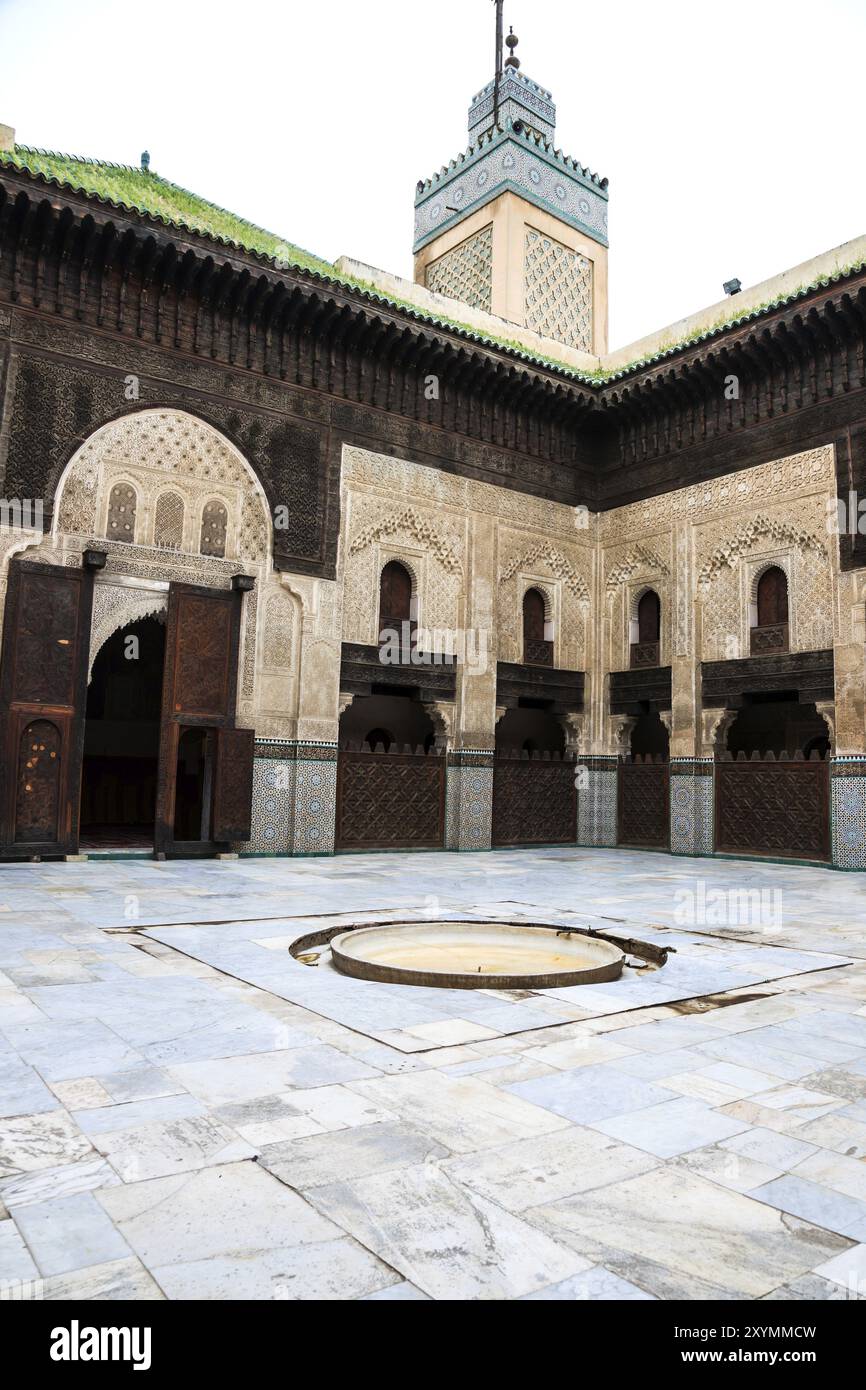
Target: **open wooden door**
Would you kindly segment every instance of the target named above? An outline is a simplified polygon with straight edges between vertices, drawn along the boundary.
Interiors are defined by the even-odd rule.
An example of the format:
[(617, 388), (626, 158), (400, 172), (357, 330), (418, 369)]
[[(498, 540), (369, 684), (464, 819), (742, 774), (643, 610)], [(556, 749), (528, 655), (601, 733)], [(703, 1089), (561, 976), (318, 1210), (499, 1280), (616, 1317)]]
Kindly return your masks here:
[(93, 570), (105, 562), (102, 552), (87, 552), (84, 568), (62, 567), (15, 559), (10, 566), (3, 630), (2, 665), (0, 672), (0, 856), (16, 859), (77, 853), (81, 773), (93, 589)]
[(183, 584), (170, 585), (163, 689), (155, 838), (156, 854), (211, 855), (235, 840), (246, 840), (250, 835), (254, 732), (234, 728), (243, 591), (217, 590)]

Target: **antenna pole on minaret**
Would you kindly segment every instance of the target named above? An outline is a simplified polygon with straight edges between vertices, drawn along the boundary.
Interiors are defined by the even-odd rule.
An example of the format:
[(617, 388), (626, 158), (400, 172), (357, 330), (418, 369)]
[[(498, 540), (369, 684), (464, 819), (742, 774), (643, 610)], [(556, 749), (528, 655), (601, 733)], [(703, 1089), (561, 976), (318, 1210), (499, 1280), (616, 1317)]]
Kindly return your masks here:
[(496, 40), (495, 63), (493, 121), (494, 129), (498, 126), (499, 118), (500, 80), (503, 67), (503, 8), (504, 0), (494, 0), (496, 8)]

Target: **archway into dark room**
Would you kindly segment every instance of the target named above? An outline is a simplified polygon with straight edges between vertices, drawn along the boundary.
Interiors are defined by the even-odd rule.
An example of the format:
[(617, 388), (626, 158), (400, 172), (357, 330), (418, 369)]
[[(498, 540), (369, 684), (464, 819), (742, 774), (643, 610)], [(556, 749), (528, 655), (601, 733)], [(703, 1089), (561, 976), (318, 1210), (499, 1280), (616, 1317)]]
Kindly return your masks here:
[(157, 617), (147, 617), (115, 632), (101, 648), (94, 662), (87, 698), (81, 800), (81, 850), (149, 848), (153, 845), (166, 625)]

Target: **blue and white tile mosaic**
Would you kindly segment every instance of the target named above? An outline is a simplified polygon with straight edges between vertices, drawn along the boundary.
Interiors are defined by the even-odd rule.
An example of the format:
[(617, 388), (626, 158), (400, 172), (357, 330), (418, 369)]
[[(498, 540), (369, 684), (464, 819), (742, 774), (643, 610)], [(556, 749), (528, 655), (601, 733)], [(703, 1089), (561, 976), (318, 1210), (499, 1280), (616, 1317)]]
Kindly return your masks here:
[(702, 760), (698, 765), (691, 760), (681, 763), (673, 759), (670, 770), (670, 844), (672, 854), (693, 855), (711, 854), (713, 850), (713, 791), (714, 785), (712, 760)]
[(578, 789), (578, 844), (585, 846), (612, 847), (616, 845), (617, 825), (617, 761), (615, 757), (600, 758), (587, 759), (586, 786)]
[(446, 848), (459, 851), (486, 850), (491, 846), (493, 771), (489, 755), (481, 755), (477, 761), (465, 762), (465, 753), (459, 764), (449, 763), (446, 775)]
[(866, 870), (866, 757), (831, 760), (831, 791), (832, 841), (833, 864), (839, 868), (853, 870)]

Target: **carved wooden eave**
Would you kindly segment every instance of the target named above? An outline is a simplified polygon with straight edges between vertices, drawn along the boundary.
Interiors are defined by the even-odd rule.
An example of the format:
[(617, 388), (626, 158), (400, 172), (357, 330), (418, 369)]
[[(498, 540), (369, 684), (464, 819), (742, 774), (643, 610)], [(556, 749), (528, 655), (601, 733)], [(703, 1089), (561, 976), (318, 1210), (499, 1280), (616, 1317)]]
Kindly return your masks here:
[(701, 664), (702, 682), (702, 702), (704, 707), (738, 709), (748, 702), (746, 695), (777, 695), (782, 699), (794, 691), (800, 704), (832, 700), (834, 695), (834, 661), (832, 649), (760, 656)]
[[(481, 341), (467, 330), (430, 323), (414, 310), (387, 303), (376, 295), (299, 266), (278, 267), (268, 257), (163, 223), (159, 218), (53, 185), (42, 176), (4, 167), (0, 180), (0, 235), (8, 248), (8, 295), (12, 304), (55, 312), (120, 332), (229, 362), (233, 366), (286, 377), (292, 373), (281, 339), (290, 333), (313, 351), (311, 386), (338, 395), (347, 394), (345, 377), (354, 376), (355, 397), (372, 377), (383, 391), (382, 367), (400, 362), (421, 377), (435, 373), (444, 385), (464, 385), (496, 406), (520, 403), (544, 410), (546, 429), (591, 408), (594, 390), (555, 368), (529, 363), (520, 352)], [(182, 309), (195, 301), (206, 310), (196, 314), (191, 344), (182, 330)], [(119, 275), (122, 294), (113, 314), (106, 313), (107, 281)], [(57, 273), (46, 273), (56, 260)]]
[[(866, 493), (866, 271), (857, 270), (724, 327), (606, 382), (594, 382), (463, 329), (431, 321), (420, 312), (302, 266), (282, 267), (264, 255), (164, 223), (159, 218), (61, 186), (43, 176), (4, 165), (0, 173), (0, 298), (21, 315), (79, 325), (84, 332), (228, 369), (235, 383), (248, 376), (247, 396), (289, 387), (307, 402), (295, 413), (317, 418), (347, 439), (549, 498), (600, 512), (693, 483), (831, 442), (836, 449), (839, 492)], [(866, 565), (866, 536), (841, 536), (842, 568)], [(428, 396), (425, 386), (431, 376), (439, 388)], [(113, 352), (120, 376), (123, 354)], [(735, 378), (736, 395), (724, 389)]]

